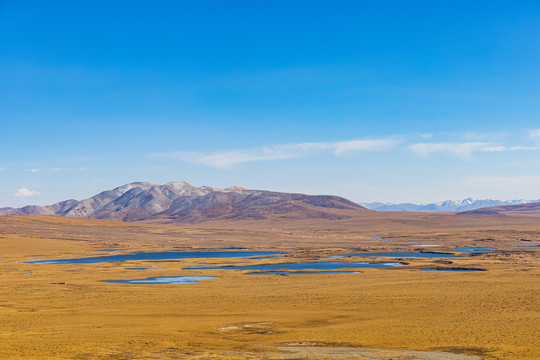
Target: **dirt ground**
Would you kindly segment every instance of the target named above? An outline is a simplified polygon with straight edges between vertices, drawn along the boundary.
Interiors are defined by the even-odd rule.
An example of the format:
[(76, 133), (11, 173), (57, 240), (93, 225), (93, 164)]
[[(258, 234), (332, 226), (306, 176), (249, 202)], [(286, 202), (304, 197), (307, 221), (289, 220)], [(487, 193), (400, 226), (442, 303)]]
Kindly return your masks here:
[[(107, 221), (50, 217), (0, 217), (0, 359), (379, 359), (471, 360), (476, 359), (540, 359), (540, 292), (538, 252), (515, 250), (540, 245), (540, 226), (534, 218), (501, 219), (492, 217), (452, 218), (437, 215), (434, 221), (422, 215), (385, 215), (378, 219), (311, 224), (285, 223), (281, 226), (274, 222), (256, 225), (250, 222), (231, 224), (210, 223), (186, 225), (130, 224)], [(448, 249), (457, 246), (489, 247), (507, 251), (447, 259), (405, 258), (382, 260), (400, 261), (408, 265), (399, 269), (362, 269), (356, 274), (294, 275), (245, 275), (243, 270), (183, 270), (188, 266), (225, 262), (221, 259), (184, 259), (180, 262), (153, 263), (134, 261), (87, 264), (29, 264), (28, 261), (104, 255), (103, 248), (115, 247), (121, 254), (136, 251), (162, 251), (182, 247), (216, 247), (243, 246), (251, 249), (287, 251), (285, 259), (264, 259), (254, 263), (275, 263), (316, 256), (404, 248), (427, 252), (431, 244), (439, 244)], [(104, 283), (99, 281), (182, 275), (219, 277), (193, 284), (143, 285)], [(474, 272), (419, 271), (423, 268), (446, 268), (450, 266), (486, 270)], [(343, 261), (382, 261), (374, 258), (355, 257)], [(133, 271), (129, 267), (151, 267), (155, 270)], [(242, 259), (227, 259), (226, 262), (246, 262)]]

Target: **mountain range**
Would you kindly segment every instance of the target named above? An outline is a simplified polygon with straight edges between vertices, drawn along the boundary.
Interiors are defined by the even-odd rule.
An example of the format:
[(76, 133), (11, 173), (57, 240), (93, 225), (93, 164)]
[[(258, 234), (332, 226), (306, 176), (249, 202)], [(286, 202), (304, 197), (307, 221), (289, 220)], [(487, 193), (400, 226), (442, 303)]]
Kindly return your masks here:
[(341, 197), (322, 195), (316, 196), (260, 190), (249, 190), (239, 187), (231, 187), (223, 189), (206, 186), (196, 187), (184, 182), (172, 182), (164, 185), (160, 185), (144, 182), (134, 182), (99, 194), (90, 198), (79, 201), (71, 199), (47, 206), (26, 206), (22, 208), (0, 208), (0, 215), (53, 215), (124, 221), (128, 222), (143, 221), (182, 222), (196, 222), (214, 219), (218, 220), (231, 219), (245, 220), (252, 219), (341, 219), (348, 218), (362, 211), (370, 211), (355, 203)]
[(134, 182), (98, 194), (92, 197), (80, 201), (71, 199), (47, 206), (32, 205), (19, 208), (0, 208), (0, 215), (51, 215), (112, 220), (131, 222), (143, 221), (176, 223), (181, 222), (197, 222), (209, 220), (240, 220), (321, 219), (336, 220), (356, 217), (372, 210), (383, 211), (428, 212), (451, 212), (461, 214), (540, 214), (540, 200), (512, 200), (508, 201), (468, 199), (427, 204), (362, 203), (358, 204), (338, 196), (322, 195), (309, 195), (258, 190), (248, 190), (237, 186), (224, 189), (206, 186), (197, 187), (184, 182), (171, 182), (164, 185), (160, 185), (144, 182)]
[(486, 199), (467, 198), (463, 200), (450, 200), (434, 203), (424, 204), (402, 203), (383, 203), (379, 202), (363, 203), (358, 203), (362, 206), (368, 209), (379, 211), (397, 211), (420, 212), (465, 212), (488, 207), (494, 207), (525, 204), (540, 202), (540, 200), (509, 200), (505, 201)]

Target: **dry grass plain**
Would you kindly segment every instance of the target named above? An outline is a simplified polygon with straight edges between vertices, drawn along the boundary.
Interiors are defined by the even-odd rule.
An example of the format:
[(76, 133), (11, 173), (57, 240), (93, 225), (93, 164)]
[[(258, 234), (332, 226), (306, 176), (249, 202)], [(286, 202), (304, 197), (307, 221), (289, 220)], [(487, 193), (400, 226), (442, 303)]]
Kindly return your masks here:
[[(540, 359), (540, 292), (538, 251), (492, 253), (451, 260), (454, 266), (487, 270), (467, 273), (418, 271), (423, 267), (449, 267), (438, 259), (400, 259), (408, 264), (404, 269), (363, 269), (356, 274), (300, 275), (245, 275), (241, 270), (182, 270), (187, 266), (223, 262), (219, 259), (186, 259), (181, 262), (149, 263), (138, 261), (85, 264), (30, 264), (26, 261), (103, 255), (102, 248), (117, 247), (122, 253), (139, 250), (162, 251), (180, 247), (218, 247), (241, 246), (259, 250), (289, 250), (286, 259), (265, 259), (258, 262), (284, 262), (291, 258), (348, 253), (354, 247), (364, 251), (378, 251), (396, 248), (426, 249), (416, 245), (473, 246), (510, 249), (516, 244), (540, 244), (540, 218), (536, 216), (461, 216), (446, 214), (377, 213), (369, 212), (358, 218), (336, 221), (290, 220), (209, 222), (186, 225), (123, 223), (108, 221), (41, 216), (0, 217), (0, 359), (423, 359), (457, 360), (474, 359)], [(164, 285), (138, 285), (103, 283), (99, 281), (180, 275), (220, 277), (194, 284)], [(142, 266), (157, 268), (149, 271), (133, 271), (126, 268)], [(380, 259), (354, 258), (343, 261), (381, 261)], [(377, 240), (374, 235), (394, 240), (388, 241)], [(241, 258), (225, 262), (244, 262)]]

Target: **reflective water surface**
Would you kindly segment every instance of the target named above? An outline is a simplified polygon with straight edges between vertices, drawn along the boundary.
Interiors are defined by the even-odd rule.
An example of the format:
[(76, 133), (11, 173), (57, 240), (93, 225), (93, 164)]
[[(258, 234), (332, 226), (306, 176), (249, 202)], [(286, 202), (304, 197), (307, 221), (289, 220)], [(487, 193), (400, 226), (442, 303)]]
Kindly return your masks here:
[(138, 252), (129, 254), (78, 258), (50, 260), (32, 261), (27, 263), (44, 264), (73, 264), (96, 263), (119, 261), (148, 260), (154, 261), (159, 260), (184, 259), (201, 258), (227, 258), (248, 257), (280, 254), (280, 252), (270, 251), (185, 251), (181, 252), (171, 251), (166, 252)]
[(202, 280), (212, 279), (216, 279), (218, 277), (200, 276), (174, 276), (172, 277), (150, 277), (145, 279), (125, 280), (105, 280), (100, 282), (112, 283), (135, 284), (189, 284), (196, 283)]
[(184, 269), (187, 270), (219, 269), (226, 270), (264, 270), (268, 271), (277, 270), (329, 270), (346, 269), (369, 268), (377, 268), (396, 267), (403, 266), (403, 264), (391, 262), (383, 263), (368, 263), (350, 262), (328, 261), (326, 262), (300, 262), (292, 263), (270, 264), (250, 265), (228, 266), (195, 266)]

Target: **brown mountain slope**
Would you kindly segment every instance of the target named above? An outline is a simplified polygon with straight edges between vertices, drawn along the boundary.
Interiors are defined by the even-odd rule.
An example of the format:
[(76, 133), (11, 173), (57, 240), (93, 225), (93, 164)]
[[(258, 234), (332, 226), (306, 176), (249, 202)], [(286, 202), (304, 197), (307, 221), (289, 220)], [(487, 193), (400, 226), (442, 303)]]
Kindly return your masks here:
[(504, 215), (508, 214), (519, 215), (519, 214), (526, 215), (540, 215), (540, 202), (533, 203), (510, 205), (502, 206), (486, 207), (468, 211), (457, 213), (465, 215), (474, 214), (479, 215), (484, 214), (495, 214)]
[(345, 219), (368, 210), (344, 198), (326, 195), (314, 196), (309, 195), (258, 190), (248, 190), (238, 187), (222, 189), (210, 187), (196, 187), (184, 182), (173, 182), (163, 185), (138, 182), (128, 184), (80, 201), (68, 200), (50, 206), (28, 206), (18, 209), (0, 209), (0, 215), (54, 215), (124, 221), (128, 222), (143, 221), (176, 222), (197, 222), (209, 220), (261, 220), (270, 218), (275, 219)]

